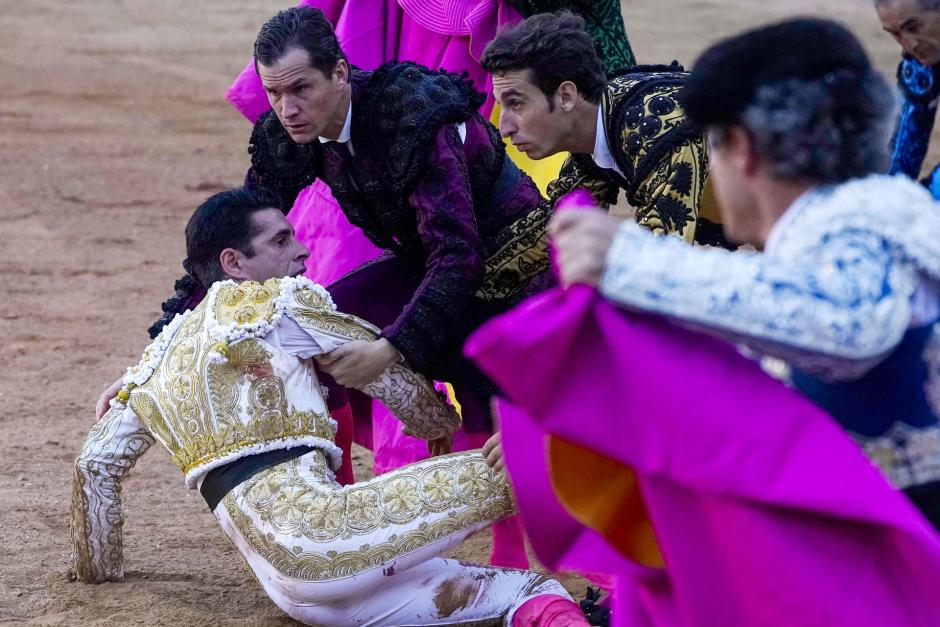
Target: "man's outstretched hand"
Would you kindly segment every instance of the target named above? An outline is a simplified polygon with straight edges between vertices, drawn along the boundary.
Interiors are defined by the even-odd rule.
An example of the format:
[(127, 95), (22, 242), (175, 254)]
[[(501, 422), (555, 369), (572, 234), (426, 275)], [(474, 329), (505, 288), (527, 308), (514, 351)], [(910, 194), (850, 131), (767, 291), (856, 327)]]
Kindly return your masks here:
[(96, 404), (96, 419), (99, 420), (103, 417), (110, 407), (110, 400), (115, 397), (122, 387), (123, 383), (123, 376), (122, 376), (104, 390), (100, 396)]
[(430, 457), (434, 457), (451, 453), (453, 448), (453, 438), (452, 434), (449, 434), (427, 442)]
[[(428, 446), (429, 456), (434, 457), (451, 453), (453, 449), (453, 434), (448, 434), (435, 439), (426, 441)], [(402, 426), (402, 433), (407, 436), (421, 439), (412, 431), (406, 426)]]
[(400, 354), (387, 339), (381, 338), (375, 341), (359, 340), (351, 341), (335, 349), (316, 358), (322, 370), (333, 377), (338, 384), (346, 387), (361, 390), (374, 381), (388, 368), (401, 359)]

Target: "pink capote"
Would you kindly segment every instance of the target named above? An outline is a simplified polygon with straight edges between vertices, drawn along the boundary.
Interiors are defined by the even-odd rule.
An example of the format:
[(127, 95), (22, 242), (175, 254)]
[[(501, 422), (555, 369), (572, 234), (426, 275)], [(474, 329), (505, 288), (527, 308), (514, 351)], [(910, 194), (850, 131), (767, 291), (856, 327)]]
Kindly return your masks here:
[[(499, 408), (506, 460), (532, 547), (547, 567), (613, 576), (615, 582), (614, 625), (684, 626), (745, 625), (893, 626), (940, 625), (940, 544), (936, 533), (902, 494), (891, 487), (831, 417), (766, 374), (726, 343), (672, 325), (663, 319), (619, 310), (584, 285), (540, 295), (488, 323), (469, 340), (466, 351), (510, 396)], [(545, 443), (548, 436), (585, 448), (633, 472), (666, 566), (645, 567), (626, 556), (617, 528), (593, 529), (583, 523), (591, 514), (565, 509), (550, 479)], [(583, 476), (584, 492), (604, 487)]]
[[(450, 0), (434, 2), (418, 0), (303, 0), (299, 4), (319, 8), (334, 26), (339, 41), (350, 62), (363, 69), (373, 69), (390, 60), (412, 60), (432, 68), (442, 68), (457, 72), (466, 71), (479, 89), (489, 96), (480, 113), (488, 119), (494, 105), (490, 77), (479, 65), (478, 60), (486, 44), (503, 25), (520, 21), (520, 15), (502, 0)], [(295, 229), (297, 238), (313, 251), (306, 263), (306, 276), (325, 286), (381, 253), (360, 231), (349, 223), (325, 184), (317, 181), (301, 192), (287, 217)], [(375, 451), (374, 473), (379, 474), (428, 457), (427, 446), (424, 441), (404, 435), (398, 420), (377, 401), (372, 406), (372, 432), (365, 433), (344, 422), (353, 420), (348, 407), (333, 413), (341, 423), (337, 443), (348, 452), (354, 430), (357, 442)], [(226, 92), (226, 99), (253, 123), (270, 107), (253, 62), (249, 63)], [(518, 520), (511, 519), (494, 527), (494, 563), (519, 567), (527, 565)], [(488, 435), (461, 432), (454, 435), (454, 449), (458, 451), (482, 447)], [(342, 483), (353, 481), (351, 464), (337, 474)], [(365, 416), (357, 416), (357, 427)]]

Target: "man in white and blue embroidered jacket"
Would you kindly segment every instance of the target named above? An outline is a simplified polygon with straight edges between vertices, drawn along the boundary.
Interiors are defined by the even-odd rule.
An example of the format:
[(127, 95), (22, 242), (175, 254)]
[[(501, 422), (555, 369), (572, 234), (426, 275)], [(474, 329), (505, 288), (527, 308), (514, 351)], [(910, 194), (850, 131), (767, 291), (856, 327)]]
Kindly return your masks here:
[[(71, 512), (72, 574), (91, 584), (123, 577), (121, 482), (138, 458), (156, 441), (165, 447), (183, 472), (187, 487), (199, 488), (221, 526), (273, 601), (293, 618), (310, 624), (339, 625), (513, 624), (518, 615), (536, 624), (548, 615), (568, 615), (570, 625), (588, 625), (581, 612), (558, 582), (532, 572), (471, 565), (438, 557), (472, 533), (514, 512), (505, 478), (490, 470), (479, 450), (436, 457), (364, 482), (341, 487), (333, 477), (342, 453), (334, 442), (336, 425), (327, 412), (313, 360), (352, 340), (377, 341), (379, 330), (363, 320), (336, 311), (328, 292), (301, 276), (308, 250), (295, 240), (276, 195), (265, 191), (231, 190), (212, 197), (197, 210), (187, 227), (187, 253), (196, 277), (212, 286), (197, 308), (177, 316), (145, 351), (139, 364), (129, 369), (112, 407), (94, 427), (76, 461)], [(459, 427), (459, 415), (439, 398), (430, 382), (398, 362), (360, 388), (383, 402), (419, 437), (436, 441)]]
[(593, 211), (562, 213), (551, 226), (563, 282), (597, 285), (605, 297), (627, 308), (654, 312), (745, 346), (760, 355), (777, 357), (789, 364), (791, 383), (843, 425), (896, 487), (903, 490), (934, 525), (940, 527), (940, 330), (940, 209), (924, 189), (908, 179), (872, 174), (884, 170), (893, 101), (884, 80), (875, 72), (859, 42), (842, 26), (826, 20), (800, 19), (772, 25), (728, 39), (707, 50), (696, 64), (683, 97), (687, 114), (708, 132), (711, 166), (726, 235), (733, 241), (751, 244), (758, 253), (684, 247)]

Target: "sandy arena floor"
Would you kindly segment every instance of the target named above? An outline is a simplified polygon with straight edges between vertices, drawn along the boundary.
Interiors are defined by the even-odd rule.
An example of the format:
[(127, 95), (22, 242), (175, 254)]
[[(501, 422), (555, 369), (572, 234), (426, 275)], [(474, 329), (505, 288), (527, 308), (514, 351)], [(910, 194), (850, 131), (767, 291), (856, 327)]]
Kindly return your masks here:
[[(265, 596), (196, 493), (184, 490), (179, 472), (158, 448), (145, 457), (125, 485), (125, 582), (93, 586), (66, 582), (70, 466), (93, 419), (94, 402), (102, 388), (138, 357), (147, 340), (145, 332), (180, 272), (185, 220), (208, 194), (239, 184), (247, 166), (248, 123), (222, 100), (223, 90), (248, 60), (256, 30), (266, 17), (289, 4), (267, 0), (59, 1), (51, 0), (0, 0), (0, 276), (10, 292), (0, 299), (0, 360), (8, 374), (0, 379), (0, 531), (0, 623), (40, 625), (293, 625)], [(788, 14), (823, 13), (847, 21), (865, 41), (881, 68), (891, 76), (899, 54), (891, 38), (881, 31), (869, 0), (684, 0), (624, 0), (624, 10), (636, 52), (642, 62), (692, 61), (705, 44), (739, 29)], [(483, 562), (488, 554), (488, 536), (482, 533), (458, 551), (461, 557)], [(369, 455), (359, 450), (358, 470), (368, 473)], [(573, 591), (582, 593), (578, 579), (568, 579)]]

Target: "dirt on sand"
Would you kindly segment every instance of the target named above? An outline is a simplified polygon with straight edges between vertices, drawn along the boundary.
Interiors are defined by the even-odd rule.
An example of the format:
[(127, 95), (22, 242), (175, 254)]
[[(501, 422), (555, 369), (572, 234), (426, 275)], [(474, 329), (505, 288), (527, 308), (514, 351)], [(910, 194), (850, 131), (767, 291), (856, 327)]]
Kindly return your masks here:
[[(124, 496), (126, 580), (95, 586), (67, 582), (67, 522), (71, 464), (93, 420), (94, 403), (101, 389), (139, 358), (149, 327), (179, 274), (185, 222), (196, 205), (213, 192), (240, 184), (248, 162), (246, 148), (249, 124), (223, 101), (224, 89), (248, 60), (255, 32), (264, 19), (290, 3), (268, 0), (130, 1), (0, 0), (0, 277), (8, 294), (0, 299), (0, 409), (0, 623), (40, 625), (294, 625), (269, 601), (218, 527), (198, 494), (184, 489), (179, 471), (158, 448), (144, 457), (126, 483)], [(870, 2), (855, 0), (726, 0), (626, 0), (624, 10), (635, 49), (641, 62), (691, 61), (702, 48), (719, 37), (783, 15), (818, 13), (843, 19), (863, 38), (882, 70), (892, 76), (899, 52), (890, 37), (881, 31)], [(487, 561), (489, 534), (480, 534), (456, 552), (462, 560)], [(368, 474), (368, 453), (358, 450), (356, 461), (360, 475)], [(583, 593), (579, 579), (567, 579), (574, 593)]]

